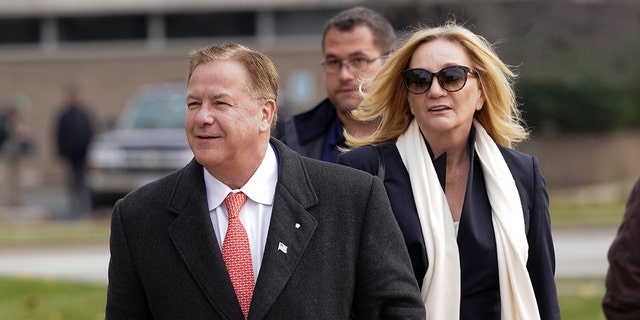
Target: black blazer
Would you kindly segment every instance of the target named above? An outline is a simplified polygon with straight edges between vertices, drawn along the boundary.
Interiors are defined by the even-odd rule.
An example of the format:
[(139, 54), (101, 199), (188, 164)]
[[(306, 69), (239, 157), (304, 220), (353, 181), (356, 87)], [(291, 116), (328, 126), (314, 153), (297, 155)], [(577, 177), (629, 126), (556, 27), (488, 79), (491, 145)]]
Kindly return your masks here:
[[(364, 172), (338, 165), (302, 157), (272, 138), (279, 162), (278, 179), (263, 261), (257, 280), (248, 319), (348, 319), (351, 314), (360, 319), (425, 319), (424, 308), (399, 228), (394, 219), (381, 181)], [(110, 243), (111, 254), (106, 312), (106, 319), (244, 319), (226, 270), (211, 222), (207, 205), (202, 166), (194, 160), (186, 167), (159, 180), (137, 189), (116, 203), (113, 212)], [(288, 246), (287, 254), (277, 250), (280, 242)]]
[[(323, 154), (323, 149), (330, 129), (337, 118), (337, 113), (335, 107), (327, 97), (316, 106), (306, 112), (292, 116), (284, 120), (279, 128), (279, 134), (278, 138), (293, 150), (304, 156), (316, 159), (321, 159)], [(337, 145), (342, 145), (344, 141), (336, 141)]]
[[(527, 264), (542, 319), (559, 319), (560, 315), (554, 278), (555, 268), (555, 259), (548, 208), (548, 197), (544, 179), (539, 169), (537, 159), (529, 155), (507, 148), (499, 147), (514, 178), (521, 200), (524, 214), (526, 233), (529, 246), (529, 256)], [(408, 174), (394, 142), (387, 142), (379, 145), (385, 165), (384, 184), (396, 218), (403, 234), (412, 262), (417, 281), (421, 284), (428, 267), (427, 255), (421, 228)], [(491, 275), (497, 276), (497, 263), (493, 264), (494, 259), (487, 261), (479, 261), (483, 256), (478, 259), (465, 259), (465, 255), (475, 249), (462, 249), (461, 239), (470, 239), (478, 235), (494, 236), (491, 222), (488, 217), (478, 225), (464, 227), (461, 221), (458, 237), (461, 259), (462, 294), (473, 295), (473, 285), (484, 281)], [(339, 155), (337, 163), (360, 169), (378, 175), (379, 161), (375, 149), (371, 146), (365, 146)], [(493, 304), (499, 309), (499, 290), (495, 297), (474, 297), (472, 304)], [(471, 305), (461, 310), (461, 320), (467, 310), (483, 310), (482, 306)], [(480, 270), (479, 265), (490, 265), (493, 271)], [(484, 200), (473, 202), (483, 203), (490, 207), (485, 191)], [(477, 176), (483, 179), (479, 164), (477, 164)], [(465, 207), (472, 207), (467, 205), (470, 189), (465, 200)], [(469, 314), (470, 318), (479, 318), (477, 314)], [(468, 219), (470, 215), (465, 216), (464, 211), (461, 219)], [(476, 195), (476, 191), (471, 192)]]

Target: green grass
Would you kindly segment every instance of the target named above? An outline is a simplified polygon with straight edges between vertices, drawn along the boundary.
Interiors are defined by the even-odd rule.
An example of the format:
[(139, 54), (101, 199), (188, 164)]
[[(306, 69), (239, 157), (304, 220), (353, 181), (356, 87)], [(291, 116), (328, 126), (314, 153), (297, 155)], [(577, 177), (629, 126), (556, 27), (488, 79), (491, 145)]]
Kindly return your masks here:
[(631, 185), (625, 184), (610, 186), (598, 187), (550, 192), (550, 202), (549, 209), (553, 227), (568, 228), (595, 227), (617, 227), (621, 221), (631, 187)]
[(559, 201), (550, 203), (550, 213), (553, 227), (570, 228), (593, 227), (617, 227), (621, 221), (624, 211), (625, 202), (620, 200), (603, 203), (571, 203)]
[(13, 320), (17, 319), (28, 320), (81, 320), (104, 319), (105, 315), (104, 311), (106, 298), (106, 286), (44, 280), (25, 278), (14, 278), (0, 277), (0, 320)]
[[(24, 278), (14, 278), (0, 277), (0, 320), (12, 320), (16, 319), (33, 320), (81, 320), (104, 319), (104, 311), (106, 299), (106, 286)], [(557, 284), (562, 316), (563, 320), (605, 320), (600, 305), (604, 292), (603, 279), (558, 279)]]
[(558, 279), (556, 280), (562, 319), (567, 320), (604, 320), (605, 318), (601, 308), (601, 303), (605, 290), (603, 277), (593, 279)]
[(109, 231), (110, 225), (108, 220), (104, 220), (81, 221), (74, 221), (47, 223), (25, 224), (8, 224), (0, 225), (0, 245), (5, 247), (12, 246), (47, 245), (63, 245), (86, 244), (104, 244), (108, 243)]

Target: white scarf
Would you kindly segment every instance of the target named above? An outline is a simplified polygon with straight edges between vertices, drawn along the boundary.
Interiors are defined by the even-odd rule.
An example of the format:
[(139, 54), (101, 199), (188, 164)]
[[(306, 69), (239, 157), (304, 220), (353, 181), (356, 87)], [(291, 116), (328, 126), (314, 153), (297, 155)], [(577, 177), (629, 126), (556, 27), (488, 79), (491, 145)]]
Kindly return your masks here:
[[(459, 319), (460, 297), (460, 262), (455, 229), (449, 206), (418, 125), (414, 119), (405, 133), (398, 138), (396, 144), (404, 164), (408, 171), (426, 248), (429, 263), (429, 267), (424, 278), (421, 292), (429, 320), (450, 319)], [(540, 319), (535, 296), (526, 266), (528, 255), (528, 243), (526, 238), (523, 214), (519, 194), (510, 171), (496, 144), (488, 135), (480, 123), (474, 120), (476, 135), (475, 150), (479, 157), (485, 178), (488, 197), (492, 208), (492, 222), (494, 229), (497, 249), (502, 320), (517, 320)]]

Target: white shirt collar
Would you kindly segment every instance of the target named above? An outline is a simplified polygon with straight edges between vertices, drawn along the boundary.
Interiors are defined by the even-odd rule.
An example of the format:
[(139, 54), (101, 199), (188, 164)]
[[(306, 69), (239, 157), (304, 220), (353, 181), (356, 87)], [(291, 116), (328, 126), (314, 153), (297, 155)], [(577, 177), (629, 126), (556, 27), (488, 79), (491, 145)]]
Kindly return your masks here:
[(265, 205), (272, 205), (277, 182), (278, 170), (277, 159), (272, 145), (270, 143), (265, 154), (265, 156), (257, 170), (247, 182), (240, 190), (233, 190), (214, 177), (203, 167), (205, 185), (206, 189), (208, 206), (209, 211), (210, 211), (220, 206), (228, 194), (233, 191), (241, 191), (247, 195), (249, 199), (257, 203)]

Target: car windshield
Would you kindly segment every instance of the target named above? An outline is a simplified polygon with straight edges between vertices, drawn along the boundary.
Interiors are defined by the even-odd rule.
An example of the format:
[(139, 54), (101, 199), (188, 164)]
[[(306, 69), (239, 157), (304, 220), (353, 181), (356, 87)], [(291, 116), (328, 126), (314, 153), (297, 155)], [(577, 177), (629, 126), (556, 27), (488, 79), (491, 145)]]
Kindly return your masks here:
[(119, 120), (118, 127), (125, 129), (145, 129), (168, 128), (184, 129), (186, 108), (184, 95), (180, 93), (171, 94), (166, 92), (153, 95), (149, 95), (136, 99), (130, 107), (125, 112)]

